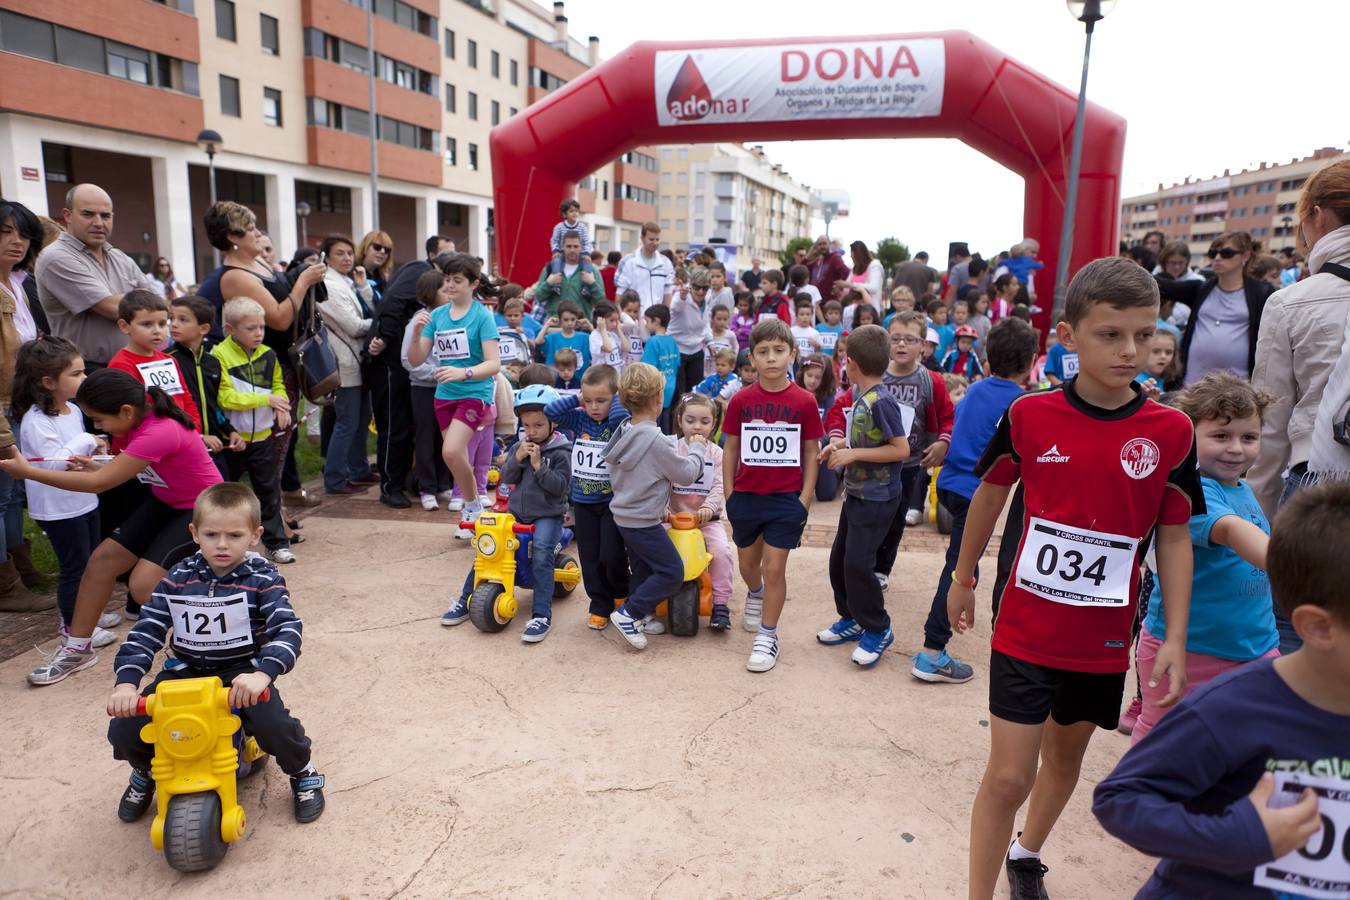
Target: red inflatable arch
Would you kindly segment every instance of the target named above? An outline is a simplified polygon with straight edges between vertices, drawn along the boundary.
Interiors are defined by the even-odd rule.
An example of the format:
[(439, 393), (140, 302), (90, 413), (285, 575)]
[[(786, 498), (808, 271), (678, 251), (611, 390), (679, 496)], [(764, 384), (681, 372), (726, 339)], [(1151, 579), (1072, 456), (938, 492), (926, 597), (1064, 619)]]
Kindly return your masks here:
[[(812, 38), (635, 44), (491, 131), (498, 260), (507, 279), (533, 282), (547, 257), (547, 242), (562, 199), (573, 196), (578, 180), (637, 146), (646, 144), (856, 138), (943, 137), (959, 139), (1024, 177), (1024, 233), (1039, 239), (1047, 274), (1055, 272), (1077, 96), (965, 31), (846, 38)], [(1125, 124), (1121, 116), (1088, 104), (1072, 268), (1115, 251)]]

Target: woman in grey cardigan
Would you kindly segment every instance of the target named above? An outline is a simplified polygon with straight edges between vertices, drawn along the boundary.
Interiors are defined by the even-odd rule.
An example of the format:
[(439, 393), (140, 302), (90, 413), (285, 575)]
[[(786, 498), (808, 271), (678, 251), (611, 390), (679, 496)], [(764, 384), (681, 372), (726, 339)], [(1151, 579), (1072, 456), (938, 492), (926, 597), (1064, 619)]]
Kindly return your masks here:
[(362, 382), (362, 358), (367, 335), (372, 326), (373, 292), (363, 268), (355, 265), (355, 249), (351, 239), (343, 236), (331, 236), (323, 243), (323, 250), (328, 268), (323, 281), (327, 297), (317, 306), (325, 325), (334, 339), (332, 345), (339, 365), (340, 385), (334, 406), (335, 420), (325, 459), (324, 483), (327, 494), (350, 494), (363, 492), (379, 480), (369, 464), (365, 437), (371, 418), (371, 404)]

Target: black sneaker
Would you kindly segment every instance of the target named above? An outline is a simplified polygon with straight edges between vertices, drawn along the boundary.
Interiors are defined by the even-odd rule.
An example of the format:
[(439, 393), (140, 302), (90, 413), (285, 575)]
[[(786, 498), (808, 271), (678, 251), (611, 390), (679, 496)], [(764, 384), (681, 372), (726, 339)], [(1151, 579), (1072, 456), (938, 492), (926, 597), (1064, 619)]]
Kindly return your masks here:
[(141, 819), (151, 805), (154, 796), (155, 784), (149, 773), (133, 769), (128, 785), (121, 798), (118, 808), (118, 817), (122, 822), (133, 823)]
[(379, 498), (381, 503), (389, 507), (396, 509), (405, 509), (410, 508), (411, 502), (401, 490), (396, 490), (382, 491)]
[(709, 627), (714, 630), (724, 631), (730, 629), (731, 625), (728, 607), (721, 605), (715, 605), (712, 610), (709, 622)]
[(325, 808), (325, 801), (322, 789), (326, 780), (322, 774), (316, 773), (290, 777), (294, 798), (294, 812), (297, 822), (304, 823), (312, 822), (321, 816)]
[(1039, 858), (1032, 858), (1013, 860), (1010, 856), (1005, 858), (1005, 867), (1013, 900), (1049, 900), (1044, 884), (1043, 878), (1048, 869)]

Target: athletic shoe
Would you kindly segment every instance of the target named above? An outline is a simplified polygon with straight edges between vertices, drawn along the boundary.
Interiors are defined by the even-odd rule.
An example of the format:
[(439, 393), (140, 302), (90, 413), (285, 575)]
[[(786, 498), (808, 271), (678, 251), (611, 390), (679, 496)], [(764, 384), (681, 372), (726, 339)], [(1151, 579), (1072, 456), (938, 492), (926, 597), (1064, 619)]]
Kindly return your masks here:
[(362, 494), (369, 490), (369, 485), (363, 486), (348, 481), (338, 488), (324, 491), (328, 495), (349, 495)]
[(268, 552), (269, 557), (274, 563), (281, 564), (288, 564), (296, 562), (296, 557), (289, 547), (279, 547)]
[(965, 683), (973, 678), (973, 667), (950, 657), (944, 650), (935, 655), (922, 651), (913, 657), (914, 663), (911, 673), (916, 679), (936, 683)]
[(772, 669), (776, 664), (779, 651), (778, 638), (776, 634), (769, 634), (759, 630), (752, 644), (752, 651), (747, 662), (747, 670), (754, 672), (766, 672)]
[(1004, 859), (1012, 900), (1049, 900), (1044, 884), (1044, 875), (1049, 869), (1037, 858), (1029, 858), (1015, 861), (1009, 856)]
[(122, 615), (116, 611), (106, 611), (100, 615), (97, 624), (99, 628), (110, 629), (115, 627), (123, 621)]
[(757, 591), (748, 591), (745, 605), (743, 626), (746, 631), (758, 632), (762, 619), (763, 596), (764, 590), (763, 584)]
[(530, 618), (522, 634), (522, 641), (529, 643), (537, 643), (543, 641), (550, 629), (550, 619), (540, 617)]
[(297, 823), (309, 823), (320, 817), (326, 807), (323, 791), (325, 780), (322, 774), (314, 773), (290, 777), (293, 793), (294, 813)]
[(382, 491), (379, 498), (382, 504), (395, 509), (404, 509), (409, 508), (411, 504), (405, 494), (400, 490)]
[[(474, 523), (482, 512), (482, 506), (474, 508), (466, 507), (462, 510), (460, 518), (460, 523)], [(475, 532), (471, 529), (456, 528), (455, 537), (460, 540), (471, 540)]]
[(603, 631), (609, 624), (609, 619), (604, 616), (594, 614), (590, 614), (588, 620), (588, 628), (598, 631)]
[(155, 792), (155, 783), (149, 773), (133, 769), (127, 786), (119, 802), (117, 815), (122, 822), (133, 823), (141, 819), (150, 807)]
[(864, 631), (860, 637), (858, 646), (854, 650), (851, 657), (853, 662), (863, 668), (870, 668), (876, 664), (887, 649), (892, 645), (894, 638), (892, 630), (888, 628), (882, 632), (872, 631)]
[(70, 675), (97, 663), (98, 657), (92, 647), (85, 650), (79, 650), (63, 644), (45, 658), (44, 663), (28, 675), (28, 681), (35, 686), (41, 686), (53, 684), (63, 680)]
[(283, 503), (288, 508), (311, 508), (319, 505), (322, 501), (316, 497), (308, 494), (304, 489), (296, 491), (291, 491), (283, 492)]
[(1033, 304), (1028, 307), (1028, 312), (1033, 316), (1041, 312), (1042, 308), (1035, 304)]
[(647, 647), (647, 638), (640, 625), (641, 621), (626, 614), (620, 607), (609, 616), (610, 620), (616, 627), (621, 636), (635, 649), (642, 650)]
[(911, 509), (906, 512), (905, 517), (906, 526), (916, 526), (920, 524), (922, 517), (922, 512), (919, 510), (915, 510)]
[(1136, 696), (1131, 702), (1125, 713), (1121, 715), (1117, 730), (1121, 733), (1127, 735), (1132, 735), (1133, 730), (1142, 712), (1142, 703), (1140, 697)]
[(714, 630), (723, 631), (729, 630), (731, 626), (729, 611), (725, 605), (714, 605), (710, 618), (709, 627)]
[(819, 643), (829, 646), (834, 646), (861, 639), (864, 631), (852, 618), (842, 618), (817, 634), (816, 638)]
[(469, 618), (468, 602), (462, 599), (456, 601), (454, 605), (442, 616), (440, 621), (443, 626), (453, 626), (461, 624)]
[[(450, 497), (448, 504), (448, 511), (455, 512), (462, 510), (464, 507), (464, 500), (460, 497)], [(449, 492), (443, 492), (442, 499), (445, 499), (445, 495)]]
[(429, 512), (438, 510), (439, 506), (437, 498), (434, 494), (421, 494), (420, 499), (422, 508)]
[(881, 591), (884, 595), (888, 591), (889, 585), (889, 578), (887, 574), (877, 572), (875, 575)]
[(640, 620), (639, 626), (645, 634), (654, 635), (661, 635), (666, 633), (666, 626), (661, 620), (649, 615)]

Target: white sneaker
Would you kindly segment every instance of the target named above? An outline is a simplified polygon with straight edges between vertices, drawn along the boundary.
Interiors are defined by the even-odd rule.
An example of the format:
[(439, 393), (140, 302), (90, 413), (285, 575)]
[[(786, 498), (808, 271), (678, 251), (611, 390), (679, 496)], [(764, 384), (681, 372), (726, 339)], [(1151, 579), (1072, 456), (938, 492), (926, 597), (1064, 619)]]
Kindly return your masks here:
[(875, 573), (880, 589), (883, 594), (888, 591), (889, 583), (888, 575), (881, 573)]
[(905, 517), (906, 524), (909, 526), (916, 526), (920, 524), (922, 516), (921, 511), (911, 509), (906, 512)]
[(81, 651), (62, 645), (46, 657), (44, 663), (27, 676), (29, 682), (37, 687), (57, 683), (75, 672), (96, 664), (98, 660), (97, 653), (91, 648)]
[(448, 510), (454, 512), (463, 510), (465, 505), (463, 499), (459, 497), (450, 497), (448, 504)]
[(274, 563), (281, 564), (288, 564), (296, 562), (296, 558), (293, 552), (287, 547), (282, 547), (269, 551), (268, 556)]
[(762, 621), (763, 594), (764, 590), (762, 585), (758, 591), (748, 591), (745, 605), (743, 626), (746, 631), (757, 632)]
[(778, 638), (776, 634), (766, 634), (762, 632), (758, 632), (752, 644), (752, 651), (747, 662), (747, 669), (752, 672), (766, 672), (770, 670), (776, 665), (779, 649)]
[[(482, 512), (481, 505), (475, 508), (465, 507), (461, 513), (461, 523), (474, 523)], [(471, 540), (475, 532), (471, 529), (456, 528), (455, 533), (456, 539), (463, 540)]]
[(638, 627), (646, 634), (653, 635), (661, 635), (666, 633), (666, 628), (665, 623), (651, 615), (645, 617), (638, 623)]
[(633, 618), (624, 613), (621, 606), (610, 615), (610, 620), (615, 626), (621, 636), (635, 649), (642, 650), (647, 647), (647, 638), (641, 627), (641, 621)]
[(98, 619), (97, 626), (104, 629), (110, 629), (115, 627), (123, 621), (121, 613), (117, 611), (105, 611)]
[(453, 489), (448, 489), (438, 492), (436, 495), (439, 500), (449, 503), (454, 500)]
[(439, 506), (436, 495), (432, 494), (421, 494), (420, 499), (422, 508), (426, 511), (434, 511), (438, 510)]

